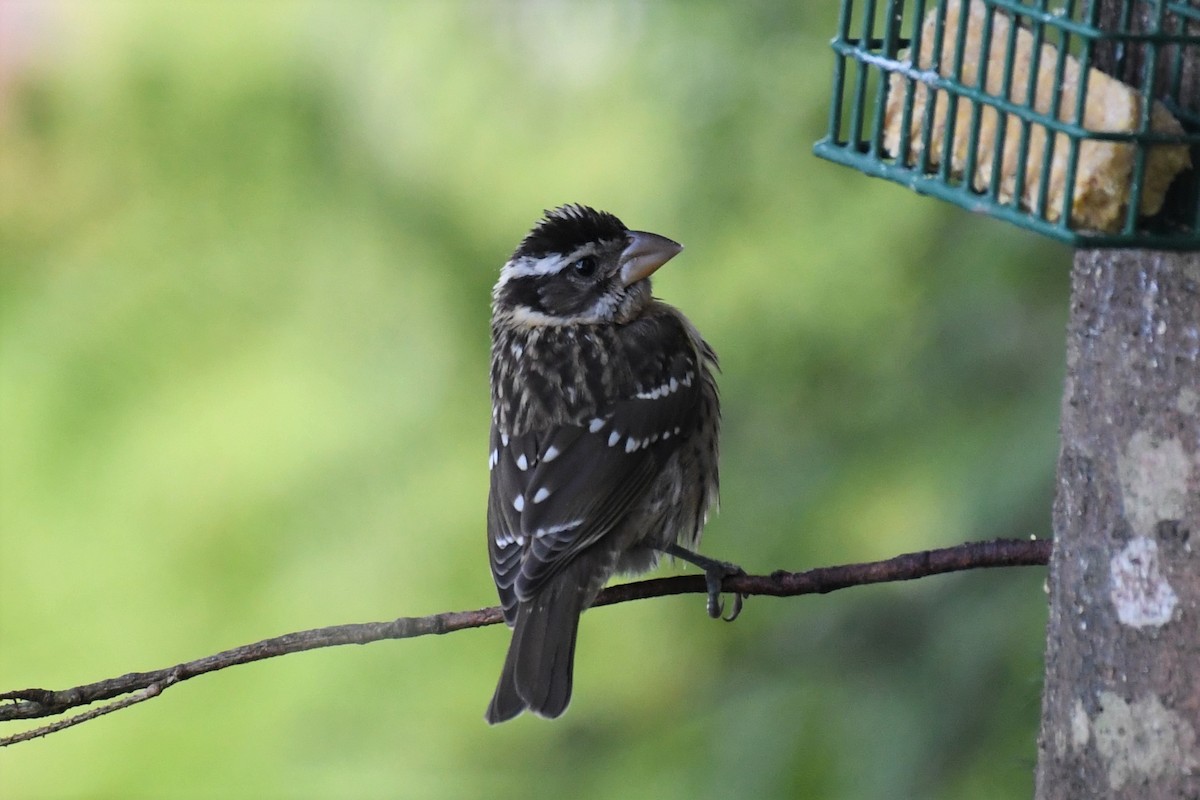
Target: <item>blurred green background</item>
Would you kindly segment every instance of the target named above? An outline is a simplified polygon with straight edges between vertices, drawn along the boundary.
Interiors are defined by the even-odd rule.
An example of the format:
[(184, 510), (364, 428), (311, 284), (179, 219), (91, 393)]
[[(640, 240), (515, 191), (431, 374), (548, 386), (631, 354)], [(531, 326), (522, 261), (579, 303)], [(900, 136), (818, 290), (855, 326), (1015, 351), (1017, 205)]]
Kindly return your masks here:
[[(1049, 533), (1069, 251), (811, 156), (827, 110), (836, 4), (794, 2), (155, 2), (0, 0), (0, 689), (65, 686), (162, 666), (293, 629), (493, 605), (484, 541), (489, 290), (501, 263), (545, 207), (581, 200), (686, 243), (687, 251), (656, 276), (656, 293), (683, 308), (723, 356), (723, 511), (709, 526), (703, 550), (759, 573), (871, 559), (968, 540)], [(979, 572), (801, 599), (752, 598), (736, 625), (708, 621), (699, 594), (602, 608), (584, 616), (573, 707), (556, 723), (527, 717), (493, 729), (481, 721), (509, 639), (503, 627), (289, 656), (199, 678), (145, 704), (0, 753), (0, 792), (5, 798), (412, 797), (616, 797), (1011, 798), (1031, 795), (1045, 619), (1042, 569)]]

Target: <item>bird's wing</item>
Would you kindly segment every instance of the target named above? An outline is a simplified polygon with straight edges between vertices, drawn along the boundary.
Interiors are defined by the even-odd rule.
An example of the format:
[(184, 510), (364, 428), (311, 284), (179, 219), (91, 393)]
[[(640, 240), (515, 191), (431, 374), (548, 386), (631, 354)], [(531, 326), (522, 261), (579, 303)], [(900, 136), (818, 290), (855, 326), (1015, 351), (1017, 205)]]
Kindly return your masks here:
[(649, 384), (634, 387), (632, 394), (579, 425), (564, 425), (508, 437), (492, 425), (488, 519), (489, 545), (493, 574), (507, 619), (512, 622), (518, 602), (534, 596), (542, 585), (576, 556), (611, 531), (641, 499), (665, 462), (697, 425), (703, 380), (694, 352), (690, 348), (659, 358), (655, 369), (638, 371)]

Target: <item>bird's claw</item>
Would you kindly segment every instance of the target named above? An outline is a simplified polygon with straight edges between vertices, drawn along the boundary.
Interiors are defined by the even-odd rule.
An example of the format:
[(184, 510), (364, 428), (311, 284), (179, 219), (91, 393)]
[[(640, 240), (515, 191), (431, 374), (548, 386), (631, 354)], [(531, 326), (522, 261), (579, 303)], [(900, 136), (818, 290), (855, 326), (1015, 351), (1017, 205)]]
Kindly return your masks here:
[(742, 568), (734, 564), (710, 558), (691, 551), (677, 544), (672, 544), (662, 549), (665, 553), (693, 564), (704, 570), (707, 593), (707, 614), (714, 619), (720, 618), (732, 623), (741, 612), (746, 594), (735, 593), (734, 608), (728, 616), (724, 615), (724, 604), (722, 600), (722, 584), (725, 578), (747, 574)]
[(734, 602), (732, 611), (729, 615), (724, 615), (724, 602), (722, 596), (722, 583), (725, 578), (745, 574), (744, 570), (736, 565), (726, 562), (714, 561), (709, 565), (704, 566), (707, 592), (707, 614), (714, 619), (720, 618), (727, 622), (732, 622), (740, 615), (746, 595), (739, 593), (734, 593)]

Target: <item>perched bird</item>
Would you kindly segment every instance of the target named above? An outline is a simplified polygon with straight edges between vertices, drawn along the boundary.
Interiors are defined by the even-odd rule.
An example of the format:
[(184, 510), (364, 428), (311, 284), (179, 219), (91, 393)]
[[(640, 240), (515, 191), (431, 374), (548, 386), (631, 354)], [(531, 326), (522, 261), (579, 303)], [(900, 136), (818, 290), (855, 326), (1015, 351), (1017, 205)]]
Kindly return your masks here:
[(720, 579), (740, 569), (693, 554), (709, 512), (717, 502), (719, 413), (716, 354), (682, 313), (652, 297), (649, 276), (683, 249), (680, 244), (657, 234), (629, 230), (616, 216), (574, 203), (546, 212), (504, 265), (493, 291), (491, 374), (490, 490), (487, 519), (490, 564), (506, 621), (515, 631), (486, 720), (496, 724), (527, 710), (548, 718), (559, 717), (570, 701), (578, 618), (614, 573), (638, 573), (654, 567), (663, 551), (703, 566), (709, 578), (709, 613), (719, 616)]

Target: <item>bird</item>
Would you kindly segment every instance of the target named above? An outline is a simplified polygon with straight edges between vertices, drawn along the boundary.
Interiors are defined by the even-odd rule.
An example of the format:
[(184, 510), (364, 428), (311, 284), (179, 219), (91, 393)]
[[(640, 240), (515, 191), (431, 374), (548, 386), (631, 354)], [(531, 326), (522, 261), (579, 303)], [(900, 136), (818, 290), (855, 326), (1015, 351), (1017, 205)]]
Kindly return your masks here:
[(504, 618), (514, 633), (485, 719), (495, 725), (527, 711), (546, 718), (560, 717), (571, 700), (574, 656), (580, 615), (614, 574), (636, 574), (654, 568), (664, 552), (705, 568), (711, 616), (721, 616), (721, 580), (741, 568), (695, 553), (706, 521), (717, 505), (720, 417), (717, 354), (682, 312), (652, 296), (650, 276), (684, 249), (676, 242), (658, 234), (628, 229), (615, 215), (573, 202), (545, 212), (503, 265), (492, 293), (490, 382), (492, 403), (487, 520), (489, 559)]

